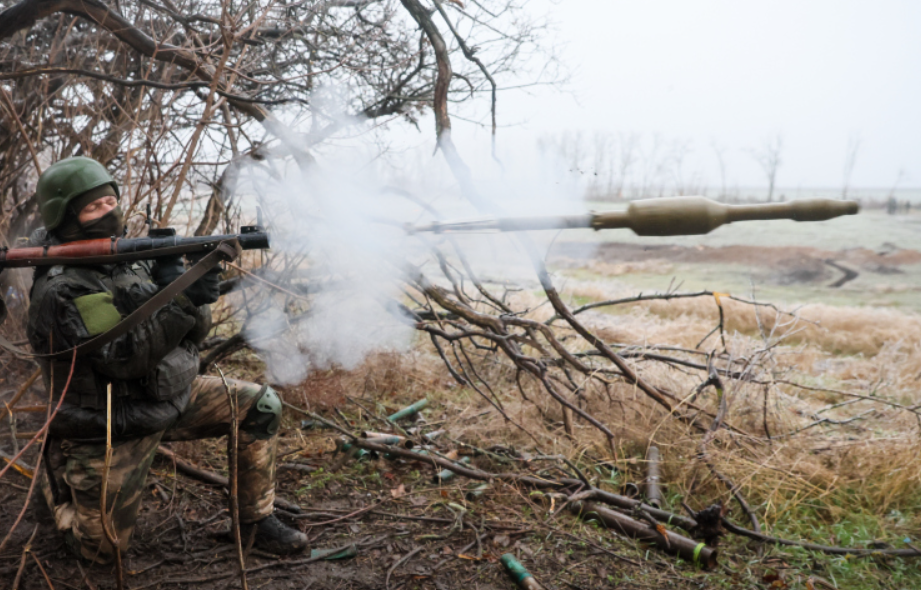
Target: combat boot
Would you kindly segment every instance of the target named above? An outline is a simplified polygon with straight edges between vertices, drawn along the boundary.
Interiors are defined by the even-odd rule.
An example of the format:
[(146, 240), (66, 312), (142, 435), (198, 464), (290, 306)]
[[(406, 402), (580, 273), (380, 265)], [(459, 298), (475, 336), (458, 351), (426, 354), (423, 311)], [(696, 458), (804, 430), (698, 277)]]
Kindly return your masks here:
[(302, 552), (307, 546), (308, 540), (306, 535), (284, 524), (273, 514), (255, 523), (240, 525), (241, 537), (244, 541), (250, 538), (255, 527), (255, 535), (254, 546), (260, 549), (276, 555), (288, 555)]

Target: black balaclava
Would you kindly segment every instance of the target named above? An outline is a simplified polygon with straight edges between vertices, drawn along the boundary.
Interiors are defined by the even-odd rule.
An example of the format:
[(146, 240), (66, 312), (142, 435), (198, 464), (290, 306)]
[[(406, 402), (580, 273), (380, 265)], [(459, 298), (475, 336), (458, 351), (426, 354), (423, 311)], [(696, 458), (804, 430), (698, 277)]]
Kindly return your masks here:
[(92, 239), (107, 238), (112, 236), (121, 237), (124, 233), (125, 229), (123, 212), (118, 206), (101, 217), (83, 224), (79, 220), (79, 212), (88, 204), (100, 198), (107, 196), (117, 196), (115, 190), (109, 183), (86, 192), (70, 202), (68, 206), (64, 222), (53, 232), (63, 242)]

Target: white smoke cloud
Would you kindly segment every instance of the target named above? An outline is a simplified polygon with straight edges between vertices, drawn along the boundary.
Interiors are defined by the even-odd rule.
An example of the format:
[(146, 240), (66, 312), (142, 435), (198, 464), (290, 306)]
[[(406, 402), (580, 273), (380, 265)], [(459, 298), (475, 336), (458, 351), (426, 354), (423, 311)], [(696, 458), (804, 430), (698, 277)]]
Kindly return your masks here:
[[(375, 221), (372, 217), (389, 215), (380, 207), (395, 200), (383, 193), (366, 163), (370, 155), (359, 149), (349, 148), (307, 171), (291, 168), (273, 176), (260, 167), (251, 166), (245, 172), (267, 214), (273, 253), (283, 259), (280, 266), (293, 277), (306, 273), (312, 282), (306, 284), (313, 293), (308, 298), (289, 302), (309, 314), (305, 319), (289, 324), (289, 315), (277, 307), (267, 307), (247, 322), (245, 337), (262, 353), (266, 361), (270, 379), (278, 383), (296, 383), (312, 370), (340, 366), (353, 369), (370, 353), (377, 350), (405, 350), (410, 344), (413, 332), (407, 320), (400, 317), (393, 303), (400, 295), (400, 265), (413, 258), (412, 243), (401, 229)], [(298, 286), (294, 278), (281, 284), (287, 291)]]
[[(432, 156), (431, 145), (383, 155), (372, 133), (356, 134), (363, 124), (345, 126), (354, 137), (339, 137), (313, 150), (318, 164), (304, 169), (289, 161), (283, 166), (273, 161), (253, 162), (241, 166), (238, 188), (242, 195), (252, 195), (265, 212), (272, 243), (273, 265), (285, 278), (272, 280), (290, 292), (305, 284), (311, 293), (307, 298), (287, 298), (288, 310), (281, 307), (287, 296), (279, 292), (259, 306), (249, 305), (244, 335), (265, 360), (269, 379), (280, 384), (297, 383), (314, 370), (340, 366), (350, 370), (374, 351), (407, 351), (415, 334), (410, 321), (396, 309), (398, 300), (403, 300), (401, 271), (408, 265), (423, 268), (432, 279), (440, 276), (428, 246), (433, 242), (446, 243), (438, 236), (410, 236), (401, 225), (434, 220), (430, 207), (438, 209), (437, 217), (466, 219), (484, 216), (458, 195), (440, 155)], [(546, 162), (519, 156), (481, 184), (483, 195), (508, 214), (554, 214), (582, 212), (581, 191)], [(495, 281), (534, 280), (529, 264), (512, 236), (475, 234), (453, 236), (481, 279)], [(288, 142), (306, 136), (290, 132)], [(326, 97), (335, 102), (335, 92)], [(554, 236), (543, 234), (546, 242)]]

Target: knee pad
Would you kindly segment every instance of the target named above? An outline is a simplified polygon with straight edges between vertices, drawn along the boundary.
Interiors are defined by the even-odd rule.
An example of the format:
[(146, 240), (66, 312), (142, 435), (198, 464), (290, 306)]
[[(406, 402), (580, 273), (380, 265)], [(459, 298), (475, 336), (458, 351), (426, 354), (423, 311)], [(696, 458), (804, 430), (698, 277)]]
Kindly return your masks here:
[(256, 438), (264, 440), (273, 437), (278, 431), (280, 424), (282, 412), (282, 403), (277, 393), (269, 385), (264, 385), (256, 395), (256, 402), (250, 409), (240, 425), (240, 430), (247, 432)]

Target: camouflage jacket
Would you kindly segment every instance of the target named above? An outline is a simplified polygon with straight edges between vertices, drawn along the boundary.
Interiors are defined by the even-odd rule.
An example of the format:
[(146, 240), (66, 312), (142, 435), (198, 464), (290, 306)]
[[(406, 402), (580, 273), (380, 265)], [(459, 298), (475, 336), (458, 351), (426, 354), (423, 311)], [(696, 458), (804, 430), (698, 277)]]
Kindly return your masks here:
[[(51, 426), (52, 436), (77, 440), (96, 440), (106, 436), (106, 389), (111, 383), (113, 396), (113, 438), (135, 438), (166, 429), (178, 418), (190, 399), (190, 385), (198, 370), (197, 345), (210, 328), (211, 316), (209, 306), (195, 307), (183, 294), (146, 319), (138, 326), (96, 351), (77, 358), (63, 404)], [(74, 347), (111, 328), (155, 294), (160, 289), (151, 279), (151, 263), (144, 261), (101, 266), (57, 266), (36, 269), (32, 290), (27, 335), (33, 350), (38, 353), (57, 352)], [(45, 386), (53, 389), (53, 400), (58, 400), (68, 380), (71, 364), (69, 359), (41, 362)], [(42, 244), (53, 242), (39, 234), (30, 241)]]

